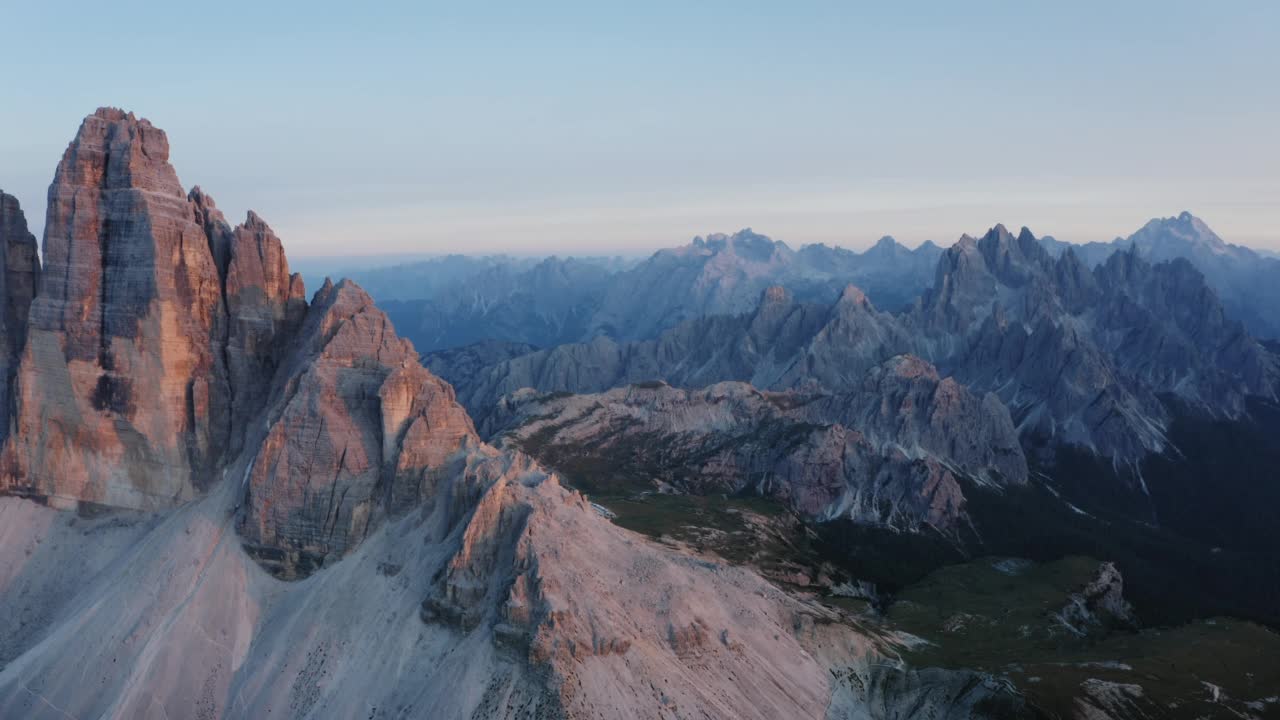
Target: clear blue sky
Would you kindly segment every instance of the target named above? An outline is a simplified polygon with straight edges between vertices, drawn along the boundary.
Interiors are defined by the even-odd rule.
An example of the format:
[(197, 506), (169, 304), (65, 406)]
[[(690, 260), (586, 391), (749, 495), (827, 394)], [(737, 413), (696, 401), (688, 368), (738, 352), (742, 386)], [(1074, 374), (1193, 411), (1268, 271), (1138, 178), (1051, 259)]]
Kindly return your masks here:
[(1191, 209), (1231, 241), (1280, 249), (1280, 2), (830, 3), (681, 2), (491, 3), (70, 2), (2, 0), (4, 109), (0, 116), (0, 187), (20, 197), (39, 233), (51, 172), (82, 117), (101, 104), (125, 107), (167, 129), (182, 182), (202, 185), (235, 220), (251, 206), (277, 227), (292, 255), (503, 250), (605, 253), (674, 245), (696, 234), (749, 227), (796, 244), (820, 241), (861, 248), (886, 233), (912, 244), (930, 238), (946, 243), (1000, 221), (1079, 242), (1125, 235), (1151, 217)]

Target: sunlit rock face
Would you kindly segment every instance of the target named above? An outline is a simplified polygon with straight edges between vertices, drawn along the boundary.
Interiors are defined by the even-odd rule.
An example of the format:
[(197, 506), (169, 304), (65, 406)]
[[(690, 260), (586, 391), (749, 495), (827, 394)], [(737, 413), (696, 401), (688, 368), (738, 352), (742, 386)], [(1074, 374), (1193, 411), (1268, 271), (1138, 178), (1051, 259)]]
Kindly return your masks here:
[[(42, 288), (29, 310), (30, 323), (16, 374), (13, 432), (5, 451), (4, 487), (63, 505), (82, 501), (129, 508), (157, 509), (190, 499), (209, 486), (242, 438), (244, 422), (262, 408), (264, 390), (305, 310), (301, 279), (289, 273), (279, 240), (255, 214), (231, 231), (213, 201), (198, 189), (185, 193), (170, 162), (166, 133), (129, 113), (106, 107), (86, 118), (62, 158), (49, 191)], [(6, 301), (13, 328), (25, 316), (21, 297), (35, 282), (10, 281), (20, 298)]]
[(225, 323), (220, 282), (207, 239), (168, 159), (169, 147), (164, 131), (117, 109), (101, 109), (86, 119), (64, 155), (50, 188), (44, 252), (46, 268), (42, 291), (31, 306), (29, 335), (17, 377), (16, 427), (7, 450), (6, 483), (55, 500), (82, 500), (133, 508), (161, 507), (189, 498), (208, 483), (227, 442), (230, 425), (229, 389), (223, 354)]
[[(235, 425), (253, 420), (264, 407), (273, 377), (306, 313), (307, 305), (302, 277), (290, 272), (281, 241), (261, 217), (249, 210), (245, 222), (231, 229), (210, 197), (197, 187), (188, 194), (198, 218), (205, 228), (220, 276), (227, 318), (225, 357), (231, 393), (230, 404)], [(233, 453), (240, 449), (244, 434), (232, 431), (230, 440)]]
[(287, 578), (305, 574), (355, 547), (381, 518), (413, 506), (430, 491), (440, 469), (455, 452), (478, 442), (469, 417), (454, 398), (452, 388), (420, 367), (411, 344), (397, 337), (387, 318), (361, 288), (345, 280), (337, 285), (327, 283), (317, 292), (302, 328), (269, 395), (265, 421), (268, 428), (245, 478), (248, 494), (240, 529), (248, 548), (269, 568)]

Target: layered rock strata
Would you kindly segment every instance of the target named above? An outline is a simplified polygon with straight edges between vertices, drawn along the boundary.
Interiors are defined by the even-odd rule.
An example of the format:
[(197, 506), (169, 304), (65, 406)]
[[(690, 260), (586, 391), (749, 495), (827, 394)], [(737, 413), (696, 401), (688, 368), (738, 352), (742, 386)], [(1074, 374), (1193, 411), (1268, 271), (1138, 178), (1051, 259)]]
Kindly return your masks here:
[(410, 344), (397, 337), (387, 318), (358, 286), (345, 280), (337, 285), (328, 283), (317, 292), (299, 334), (268, 395), (272, 400), (266, 411), (266, 435), (253, 452), (244, 480), (247, 499), (239, 528), (248, 548), (274, 571), (289, 578), (303, 575), (354, 548), (383, 517), (405, 511), (434, 494), (434, 485), (453, 454), (478, 441), (468, 415), (454, 399), (452, 388), (421, 367)]
[(655, 490), (654, 482), (696, 494), (752, 492), (781, 499), (802, 515), (821, 520), (845, 517), (864, 523), (913, 530), (928, 526), (951, 533), (964, 521), (964, 498), (958, 475), (999, 486), (1025, 483), (1028, 473), (1015, 428), (1005, 408), (994, 396), (976, 397), (952, 379), (940, 379), (931, 364), (903, 355), (869, 370), (859, 391), (837, 394), (798, 391), (762, 392), (745, 383), (725, 382), (700, 390), (683, 390), (660, 383), (635, 385), (590, 395), (546, 395), (527, 390), (505, 398), (487, 431), (500, 435), (504, 443), (522, 448), (571, 477), (615, 492)]

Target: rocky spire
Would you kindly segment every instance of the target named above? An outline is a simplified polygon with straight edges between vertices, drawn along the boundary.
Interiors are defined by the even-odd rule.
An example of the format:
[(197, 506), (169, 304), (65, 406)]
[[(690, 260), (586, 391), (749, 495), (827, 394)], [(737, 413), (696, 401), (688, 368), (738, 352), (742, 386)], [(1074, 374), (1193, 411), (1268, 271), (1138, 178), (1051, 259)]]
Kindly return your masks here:
[[(232, 417), (248, 419), (258, 415), (266, 401), (266, 395), (277, 366), (305, 316), (307, 305), (302, 277), (290, 272), (282, 243), (268, 225), (254, 211), (249, 211), (244, 223), (236, 227), (231, 236), (228, 252), (229, 259), (225, 275), (225, 298), (229, 321), (226, 357), (233, 395), (232, 402)], [(233, 438), (233, 445), (238, 448), (239, 438)]]
[(0, 191), (0, 441), (8, 435), (12, 406), (12, 389), (14, 376), (27, 336), (27, 323), (29, 308), (36, 294), (40, 277), (40, 265), (35, 238), (29, 231), (25, 217), (17, 199)]
[(192, 496), (216, 471), (215, 461), (226, 444), (229, 394), (221, 347), (223, 317), (221, 291), (209, 242), (168, 160), (169, 146), (163, 131), (123, 110), (104, 108), (86, 118), (63, 157), (50, 188), (45, 240), (46, 281), (30, 312), (30, 334), (18, 376), (17, 428), (10, 447), (9, 479), (36, 494), (136, 507), (159, 507)]
[[(15, 432), (7, 444), (1, 486), (69, 502), (85, 501), (136, 508), (162, 507), (192, 497), (218, 477), (255, 405), (243, 401), (262, 392), (305, 308), (300, 279), (289, 274), (279, 241), (256, 216), (233, 232), (212, 200), (198, 188), (185, 193), (170, 163), (167, 135), (146, 120), (117, 109), (103, 108), (86, 118), (64, 154), (50, 188), (45, 240), (45, 272), (39, 297), (30, 305), (29, 328), (15, 383)], [(12, 301), (11, 326), (29, 313)]]

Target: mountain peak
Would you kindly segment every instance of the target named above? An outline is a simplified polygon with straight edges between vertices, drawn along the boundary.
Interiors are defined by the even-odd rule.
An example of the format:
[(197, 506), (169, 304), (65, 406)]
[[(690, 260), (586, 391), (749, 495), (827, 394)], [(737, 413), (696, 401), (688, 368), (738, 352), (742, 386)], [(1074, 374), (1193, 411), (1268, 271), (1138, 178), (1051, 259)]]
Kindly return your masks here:
[(854, 284), (848, 284), (843, 290), (839, 298), (838, 302), (844, 304), (851, 304), (862, 307), (871, 308), (871, 304), (865, 293)]
[(258, 214), (252, 210), (246, 211), (246, 218), (243, 224), (245, 228), (253, 230), (260, 230), (270, 232), (272, 231), (266, 222)]
[(137, 189), (182, 198), (186, 197), (175, 171), (169, 163), (169, 142), (165, 132), (144, 119), (140, 120), (131, 113), (115, 108), (100, 108), (93, 114), (85, 117), (76, 135), (69, 145), (57, 169), (51, 194), (65, 187), (97, 187), (107, 191)]
[(133, 113), (114, 106), (104, 106), (99, 108), (91, 115), (109, 122), (134, 121), (136, 119)]
[(984, 237), (1002, 240), (1008, 240), (1013, 238), (1012, 233), (1008, 230), (1006, 226), (1001, 223), (997, 223), (996, 225), (989, 229)]
[(919, 378), (924, 378), (935, 381), (940, 380), (936, 367), (916, 355), (904, 353), (892, 357), (883, 364), (884, 368), (893, 375), (906, 379)]
[(891, 259), (910, 252), (906, 247), (899, 243), (891, 236), (885, 235), (874, 244), (861, 254), (865, 257), (879, 259), (885, 261), (891, 260)]
[(760, 304), (765, 305), (792, 304), (793, 300), (792, 294), (784, 287), (779, 285), (773, 285), (768, 287), (762, 292)]
[(1158, 260), (1169, 259), (1183, 254), (1208, 251), (1217, 254), (1224, 254), (1230, 251), (1230, 246), (1211, 229), (1203, 220), (1185, 210), (1173, 217), (1152, 219), (1136, 232), (1126, 238), (1126, 242), (1136, 245), (1140, 251)]

